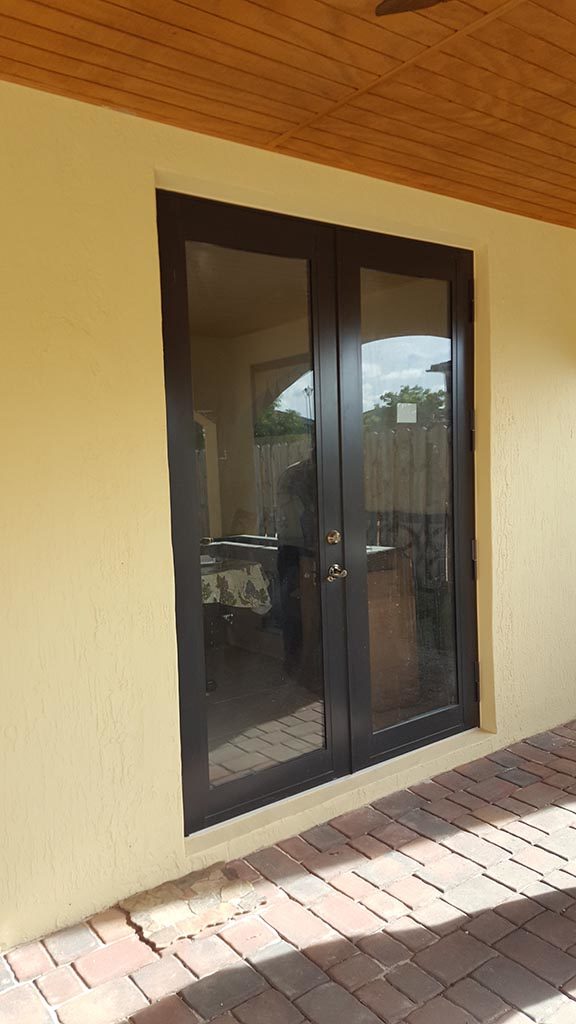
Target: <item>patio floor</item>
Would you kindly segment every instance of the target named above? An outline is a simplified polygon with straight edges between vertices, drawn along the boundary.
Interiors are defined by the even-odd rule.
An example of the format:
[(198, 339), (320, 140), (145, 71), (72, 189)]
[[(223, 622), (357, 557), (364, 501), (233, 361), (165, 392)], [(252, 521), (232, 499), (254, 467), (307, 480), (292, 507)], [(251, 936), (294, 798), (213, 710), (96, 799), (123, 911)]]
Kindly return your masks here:
[(382, 799), (240, 861), (183, 879), (132, 899), (81, 924), (0, 956), (0, 1024), (201, 1024), (380, 1024), (483, 1024), (576, 1023), (576, 721)]

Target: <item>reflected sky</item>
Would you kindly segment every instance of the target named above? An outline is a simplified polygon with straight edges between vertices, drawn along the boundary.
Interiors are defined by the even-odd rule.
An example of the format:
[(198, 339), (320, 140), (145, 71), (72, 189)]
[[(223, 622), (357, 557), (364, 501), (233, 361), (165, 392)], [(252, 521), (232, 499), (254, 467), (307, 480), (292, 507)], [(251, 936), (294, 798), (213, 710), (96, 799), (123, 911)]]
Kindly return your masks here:
[[(451, 358), (451, 339), (429, 336), (406, 336), (378, 340), (362, 343), (363, 411), (367, 411), (379, 405), (380, 396), (387, 391), (397, 392), (404, 386), (419, 386), (434, 391), (441, 390), (446, 386), (444, 373), (429, 373), (430, 365), (447, 361)], [(308, 371), (284, 391), (280, 397), (279, 408), (283, 410), (293, 410), (306, 417), (310, 417), (310, 389), (313, 385), (313, 371)]]

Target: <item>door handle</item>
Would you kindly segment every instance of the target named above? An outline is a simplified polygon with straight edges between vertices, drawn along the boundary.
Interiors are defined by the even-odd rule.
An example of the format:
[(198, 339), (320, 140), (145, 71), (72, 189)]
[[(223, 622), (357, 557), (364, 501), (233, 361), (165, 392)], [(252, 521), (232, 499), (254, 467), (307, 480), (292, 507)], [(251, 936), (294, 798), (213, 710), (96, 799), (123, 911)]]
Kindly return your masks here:
[(326, 581), (334, 581), (340, 579), (345, 579), (348, 575), (347, 570), (341, 566), (337, 564), (333, 564), (329, 566), (328, 573), (326, 577)]

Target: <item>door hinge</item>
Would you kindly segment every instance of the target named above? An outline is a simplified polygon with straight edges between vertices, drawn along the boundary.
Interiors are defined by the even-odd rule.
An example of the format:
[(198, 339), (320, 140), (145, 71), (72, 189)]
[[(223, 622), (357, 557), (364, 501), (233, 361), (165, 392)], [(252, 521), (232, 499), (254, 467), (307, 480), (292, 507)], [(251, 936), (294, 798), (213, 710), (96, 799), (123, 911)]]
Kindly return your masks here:
[(476, 448), (476, 413), (475, 409), (470, 409), (470, 437), (471, 451), (475, 452)]
[(473, 324), (475, 320), (475, 284), (474, 279), (470, 279), (468, 283), (468, 313), (469, 323)]
[(472, 575), (475, 582), (478, 577), (478, 546), (476, 538), (473, 538), (471, 542)]
[(474, 698), (476, 703), (478, 703), (480, 699), (480, 664), (478, 660), (475, 660), (473, 665), (474, 669)]

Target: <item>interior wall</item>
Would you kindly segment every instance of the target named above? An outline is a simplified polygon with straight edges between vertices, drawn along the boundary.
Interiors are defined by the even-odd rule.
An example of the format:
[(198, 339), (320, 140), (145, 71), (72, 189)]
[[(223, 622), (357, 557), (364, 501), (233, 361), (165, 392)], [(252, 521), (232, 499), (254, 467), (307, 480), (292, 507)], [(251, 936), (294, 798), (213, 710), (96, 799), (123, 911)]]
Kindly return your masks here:
[[(3, 353), (0, 405), (2, 420), (1, 567), (3, 602), (0, 645), (2, 668), (0, 767), (0, 947), (68, 924), (120, 898), (218, 857), (236, 855), (395, 787), (574, 716), (576, 553), (574, 534), (576, 401), (576, 356), (574, 302), (575, 232), (183, 131), (11, 85), (0, 84), (0, 317)], [(471, 247), (477, 254), (478, 298), (477, 369), (479, 587), (483, 725), (486, 732), (475, 731), (331, 785), (321, 798), (312, 792), (184, 841), (182, 829), (173, 584), (163, 382), (160, 300), (154, 185), (364, 228)]]

